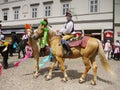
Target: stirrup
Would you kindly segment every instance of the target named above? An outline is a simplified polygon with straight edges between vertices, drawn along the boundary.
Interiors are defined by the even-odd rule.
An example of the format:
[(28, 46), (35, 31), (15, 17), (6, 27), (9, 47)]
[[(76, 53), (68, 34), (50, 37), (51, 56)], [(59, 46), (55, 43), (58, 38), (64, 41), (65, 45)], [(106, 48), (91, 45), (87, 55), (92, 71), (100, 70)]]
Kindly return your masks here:
[(72, 51), (68, 51), (66, 55), (70, 55), (73, 54)]

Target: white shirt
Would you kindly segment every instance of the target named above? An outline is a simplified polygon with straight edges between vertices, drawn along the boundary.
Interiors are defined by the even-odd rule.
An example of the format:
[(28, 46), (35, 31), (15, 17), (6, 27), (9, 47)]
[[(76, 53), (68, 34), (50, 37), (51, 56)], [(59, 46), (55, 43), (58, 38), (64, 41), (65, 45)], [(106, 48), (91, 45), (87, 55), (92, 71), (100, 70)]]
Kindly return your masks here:
[(64, 27), (58, 32), (62, 32), (63, 34), (67, 34), (71, 33), (71, 32), (73, 28), (73, 23), (74, 22), (70, 21), (64, 25)]
[(23, 34), (22, 40), (27, 39), (28, 39), (28, 35), (26, 33), (24, 36)]
[(117, 43), (116, 41), (115, 46), (118, 46), (119, 48), (120, 45), (118, 41)]
[(5, 38), (5, 36), (1, 34), (0, 36), (0, 40), (6, 39)]
[(105, 44), (104, 51), (110, 51), (111, 50), (111, 46), (109, 42), (106, 42)]

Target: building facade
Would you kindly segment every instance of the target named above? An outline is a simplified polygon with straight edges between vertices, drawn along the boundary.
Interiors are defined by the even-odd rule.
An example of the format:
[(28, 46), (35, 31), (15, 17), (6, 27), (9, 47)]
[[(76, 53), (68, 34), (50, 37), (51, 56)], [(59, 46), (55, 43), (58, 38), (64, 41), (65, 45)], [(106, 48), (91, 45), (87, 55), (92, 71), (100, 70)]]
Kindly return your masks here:
[(114, 14), (115, 12), (114, 17), (114, 33), (115, 41), (118, 40), (120, 41), (120, 0), (115, 0), (115, 3)]
[(72, 19), (74, 20), (75, 26), (75, 30), (81, 31), (86, 35), (87, 35), (99, 38), (101, 40), (105, 40), (109, 38), (112, 39), (113, 35), (113, 0), (0, 0), (0, 18), (2, 26), (2, 30), (4, 34), (9, 34), (14, 31), (18, 33), (18, 34), (23, 33), (24, 29), (25, 31), (24, 24), (27, 24), (25, 23), (33, 24), (34, 28), (37, 28), (38, 25), (42, 19), (47, 17), (50, 25), (56, 30), (61, 29), (63, 25), (66, 21), (65, 15), (66, 11), (70, 11), (71, 12), (73, 16)]

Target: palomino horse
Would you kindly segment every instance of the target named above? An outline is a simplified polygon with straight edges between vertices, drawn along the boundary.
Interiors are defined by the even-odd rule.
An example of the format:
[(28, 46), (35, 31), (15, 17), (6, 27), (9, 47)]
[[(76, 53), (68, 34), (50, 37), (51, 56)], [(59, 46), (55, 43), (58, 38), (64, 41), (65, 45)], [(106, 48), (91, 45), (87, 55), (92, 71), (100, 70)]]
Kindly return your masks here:
[(36, 61), (35, 67), (36, 69), (34, 76), (34, 77), (38, 77), (39, 75), (39, 58), (40, 48), (37, 40), (35, 40), (31, 38), (31, 34), (35, 33), (34, 32), (32, 29), (32, 27), (28, 24), (26, 24), (25, 27), (27, 29), (28, 39), (28, 44), (32, 47), (33, 51), (33, 56)]
[[(72, 52), (73, 52), (72, 55), (69, 55), (65, 56), (63, 52), (64, 52), (63, 45), (62, 47), (61, 41), (61, 37), (56, 35), (56, 32), (50, 29), (50, 27), (47, 28), (49, 28), (48, 39), (48, 43), (51, 48), (52, 48), (52, 52), (54, 59), (53, 61), (52, 59), (52, 64), (50, 65), (50, 69), (48, 74), (46, 78), (46, 80), (50, 80), (52, 77), (52, 72), (56, 62), (58, 62), (60, 64), (61, 68), (62, 71), (64, 76), (62, 80), (65, 81), (69, 80), (68, 79), (68, 75), (67, 75), (64, 63), (64, 58), (75, 58), (82, 57), (85, 67), (85, 70), (79, 80), (80, 83), (84, 82), (87, 74), (91, 67), (92, 67), (94, 75), (93, 79), (91, 83), (94, 85), (96, 84), (97, 78), (97, 67), (95, 59), (96, 55), (99, 54), (101, 62), (104, 67), (108, 72), (113, 73), (111, 69), (111, 68), (107, 62), (103, 49), (101, 42), (97, 39), (90, 37), (90, 38), (87, 43), (86, 48), (81, 48), (83, 47), (79, 46), (71, 48)], [(34, 55), (36, 55), (36, 58), (39, 54), (38, 47), (35, 40), (31, 38), (31, 41), (29, 37), (29, 42), (32, 42), (31, 45), (33, 49)], [(39, 28), (38, 27), (38, 32), (39, 32), (37, 36), (42, 37), (43, 35), (43, 31), (44, 33), (43, 29)], [(33, 33), (32, 28), (31, 28), (27, 30), (29, 31), (28, 36), (32, 36), (33, 35), (34, 37), (34, 31)], [(39, 69), (38, 62), (38, 58), (36, 59), (37, 63), (36, 61), (36, 66), (37, 70)]]

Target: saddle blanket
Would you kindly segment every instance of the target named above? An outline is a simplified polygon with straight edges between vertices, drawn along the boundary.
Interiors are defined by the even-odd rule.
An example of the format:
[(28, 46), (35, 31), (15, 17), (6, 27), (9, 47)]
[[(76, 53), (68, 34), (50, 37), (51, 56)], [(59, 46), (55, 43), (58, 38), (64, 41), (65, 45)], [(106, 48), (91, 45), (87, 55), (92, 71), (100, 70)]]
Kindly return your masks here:
[(90, 37), (89, 36), (85, 36), (83, 37), (82, 38), (82, 39), (70, 42), (69, 45), (71, 47), (82, 46), (80, 47), (85, 48)]

